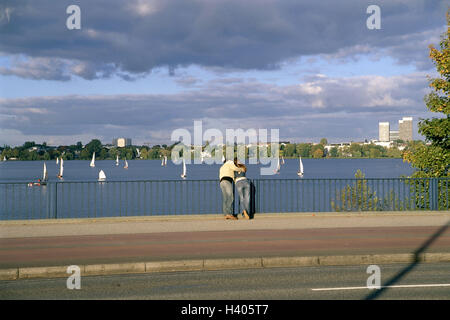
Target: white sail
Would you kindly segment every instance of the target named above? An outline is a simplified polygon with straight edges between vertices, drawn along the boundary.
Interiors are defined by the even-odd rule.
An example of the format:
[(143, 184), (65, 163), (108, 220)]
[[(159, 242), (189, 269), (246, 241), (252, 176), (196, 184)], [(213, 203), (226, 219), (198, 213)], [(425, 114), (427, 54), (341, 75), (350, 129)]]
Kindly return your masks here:
[(278, 156), (277, 163), (277, 168), (275, 172), (275, 173), (279, 173), (280, 169), (280, 159)]
[(136, 148), (137, 156), (139, 159), (140, 157), (140, 152), (139, 148)]
[(63, 163), (63, 158), (61, 158), (59, 172), (58, 177), (61, 178), (63, 177), (63, 170), (64, 172)]
[(120, 165), (119, 164), (119, 158), (117, 154), (116, 161), (116, 166)]
[(90, 165), (91, 167), (95, 167), (95, 153), (94, 151), (93, 155)]
[(282, 157), (282, 163), (284, 166), (285, 162), (284, 157), (282, 155), (281, 159)]
[(164, 158), (161, 157), (161, 166), (164, 166)]
[(44, 161), (43, 170), (43, 176), (42, 181), (47, 181), (48, 179), (48, 174), (45, 162)]
[(5, 157), (4, 155), (3, 161), (7, 161), (6, 155)]
[(100, 170), (98, 178), (99, 181), (106, 180), (106, 176), (103, 170)]
[(128, 168), (128, 163), (126, 159), (125, 160), (124, 168)]
[(304, 172), (303, 165), (301, 157), (299, 157), (299, 170), (297, 174), (300, 176), (303, 176)]
[(186, 167), (185, 160), (183, 157), (183, 171), (181, 175), (182, 178), (185, 178), (186, 176)]
[(164, 156), (164, 166), (168, 165), (167, 164), (167, 156)]
[(56, 163), (58, 166), (59, 162), (59, 158), (56, 159)]

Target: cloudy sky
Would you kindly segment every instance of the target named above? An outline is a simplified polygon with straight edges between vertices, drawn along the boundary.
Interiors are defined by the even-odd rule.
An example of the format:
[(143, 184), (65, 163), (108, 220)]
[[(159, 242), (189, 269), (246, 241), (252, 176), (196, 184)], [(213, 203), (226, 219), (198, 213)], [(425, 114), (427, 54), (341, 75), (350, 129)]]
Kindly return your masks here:
[[(295, 142), (317, 142), (325, 136), (330, 142), (359, 141), (378, 138), (378, 121), (390, 121), (392, 129), (398, 129), (398, 120), (405, 116), (413, 116), (415, 129), (419, 119), (437, 116), (427, 111), (423, 98), (428, 91), (428, 76), (435, 76), (434, 66), (428, 56), (428, 44), (438, 45), (441, 35), (445, 30), (445, 11), (450, 2), (435, 0), (290, 0), (128, 0), (1, 0), (0, 5), (0, 145), (22, 145), (25, 141), (46, 142), (51, 145), (86, 143), (95, 138), (109, 144), (115, 136), (131, 137), (133, 144), (169, 144), (172, 131), (178, 128), (192, 130), (194, 120), (203, 120), (203, 128), (232, 129), (279, 129), (280, 139)], [(74, 3), (81, 8), (81, 29), (69, 30), (65, 23), (70, 16), (65, 10)], [(366, 12), (368, 5), (378, 5), (381, 10), (381, 29), (367, 29), (366, 22), (370, 15)]]

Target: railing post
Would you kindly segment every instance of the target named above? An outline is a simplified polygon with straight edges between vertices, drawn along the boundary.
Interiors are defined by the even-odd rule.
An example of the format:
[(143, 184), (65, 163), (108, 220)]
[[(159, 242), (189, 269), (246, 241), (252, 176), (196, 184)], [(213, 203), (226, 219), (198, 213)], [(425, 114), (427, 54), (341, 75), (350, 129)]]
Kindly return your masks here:
[(438, 210), (438, 198), (439, 200), (438, 193), (438, 179), (436, 178), (431, 178), (430, 181), (430, 200), (430, 210)]
[(54, 195), (54, 219), (57, 219), (57, 184), (59, 183), (55, 182)]
[(235, 183), (232, 184), (233, 188), (233, 197), (232, 210), (232, 214), (235, 215), (236, 213), (235, 206), (236, 204), (235, 189), (236, 188)]

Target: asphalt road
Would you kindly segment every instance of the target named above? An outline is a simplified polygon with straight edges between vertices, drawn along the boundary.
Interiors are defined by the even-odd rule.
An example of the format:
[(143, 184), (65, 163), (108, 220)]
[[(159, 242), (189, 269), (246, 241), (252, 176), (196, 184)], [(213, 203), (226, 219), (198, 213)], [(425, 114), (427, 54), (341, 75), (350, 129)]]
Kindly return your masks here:
[[(367, 272), (367, 266), (344, 266), (281, 268), (193, 272), (158, 273), (114, 276), (101, 276), (81, 277), (81, 289), (66, 289), (66, 278), (0, 281), (0, 299), (113, 299), (198, 300), (264, 300), (337, 299), (341, 300), (374, 298), (379, 299), (441, 299), (450, 300), (450, 263), (409, 265), (401, 264), (380, 265), (381, 289), (367, 289), (367, 279), (372, 275)], [(383, 287), (389, 283), (389, 288)], [(400, 275), (399, 279), (393, 280)], [(377, 296), (372, 296), (376, 292)]]

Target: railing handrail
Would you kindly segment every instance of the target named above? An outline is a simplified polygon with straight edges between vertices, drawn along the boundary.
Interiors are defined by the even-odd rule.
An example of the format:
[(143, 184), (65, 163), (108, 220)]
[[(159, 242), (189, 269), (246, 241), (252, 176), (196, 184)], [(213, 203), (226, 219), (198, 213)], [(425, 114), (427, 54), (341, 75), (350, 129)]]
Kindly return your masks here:
[[(247, 178), (252, 181), (319, 181), (365, 181), (388, 180), (419, 180), (432, 180), (436, 179), (441, 180), (450, 180), (450, 177), (426, 177), (422, 178), (404, 177), (363, 178)], [(189, 179), (185, 180), (175, 179), (165, 179), (163, 180), (159, 179), (151, 180), (147, 179), (141, 180), (107, 180), (101, 181), (92, 179), (94, 180), (75, 180), (53, 181), (45, 181), (45, 183), (57, 184), (70, 183), (98, 183), (100, 182), (105, 183), (120, 182), (124, 183), (131, 182), (188, 182), (192, 181), (213, 182), (219, 182), (219, 179)], [(31, 181), (25, 180), (21, 181), (15, 180), (13, 181), (0, 181), (0, 184), (15, 184), (34, 183), (38, 181)]]

